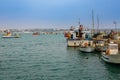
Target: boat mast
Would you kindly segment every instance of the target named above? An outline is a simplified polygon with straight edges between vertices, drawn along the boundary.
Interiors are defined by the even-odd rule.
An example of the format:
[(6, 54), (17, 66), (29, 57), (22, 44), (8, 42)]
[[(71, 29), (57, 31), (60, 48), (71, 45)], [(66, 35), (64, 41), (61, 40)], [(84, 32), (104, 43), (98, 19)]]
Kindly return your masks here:
[(99, 16), (97, 14), (97, 31), (99, 31)]
[(116, 33), (117, 31), (118, 33), (117, 28), (117, 24), (116, 26), (117, 22), (115, 21), (113, 23), (115, 26)]
[(92, 9), (92, 33), (94, 33), (94, 13)]
[(79, 25), (80, 27), (80, 17), (78, 23)]

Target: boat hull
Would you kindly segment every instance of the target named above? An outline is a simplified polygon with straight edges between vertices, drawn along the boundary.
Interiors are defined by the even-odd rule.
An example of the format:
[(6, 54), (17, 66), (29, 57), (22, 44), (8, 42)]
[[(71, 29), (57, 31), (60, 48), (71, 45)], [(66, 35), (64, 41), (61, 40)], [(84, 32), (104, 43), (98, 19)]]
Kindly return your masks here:
[(17, 36), (2, 36), (2, 38), (20, 38)]
[(107, 46), (96, 46), (95, 49), (95, 51), (100, 52), (105, 52), (107, 50)]
[(102, 57), (102, 60), (108, 63), (119, 64), (120, 64), (120, 54), (112, 55), (106, 55), (105, 52), (102, 52), (101, 59)]
[(79, 46), (81, 42), (81, 40), (68, 39), (67, 42), (67, 46), (70, 47), (79, 47)]
[(93, 47), (81, 47), (78, 49), (82, 52), (86, 52), (89, 53), (94, 51), (96, 49)]

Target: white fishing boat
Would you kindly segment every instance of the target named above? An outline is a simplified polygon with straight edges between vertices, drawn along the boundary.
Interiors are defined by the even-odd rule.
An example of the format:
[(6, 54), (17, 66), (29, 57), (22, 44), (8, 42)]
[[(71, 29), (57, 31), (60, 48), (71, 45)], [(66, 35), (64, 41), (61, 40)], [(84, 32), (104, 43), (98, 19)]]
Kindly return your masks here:
[(68, 39), (67, 42), (67, 46), (70, 47), (79, 47), (79, 46), (81, 42), (81, 40), (77, 39), (79, 40), (75, 39)]
[(37, 36), (41, 34), (38, 32), (33, 32), (32, 36), (33, 34), (33, 36)]
[(19, 38), (20, 36), (20, 35), (15, 33), (13, 36), (11, 32), (6, 32), (6, 34), (4, 34), (3, 33), (2, 38)]
[(86, 40), (88, 41), (84, 40), (82, 44), (80, 45), (79, 50), (82, 52), (93, 52), (95, 49), (93, 42), (93, 41)]
[(66, 34), (64, 35), (67, 36), (67, 46), (70, 47), (79, 47), (80, 43), (81, 43), (81, 41), (78, 36), (79, 36), (79, 30), (77, 29), (72, 29)]
[(80, 25), (79, 28), (73, 30), (73, 29), (66, 34), (64, 35), (67, 36), (67, 46), (72, 47), (79, 47), (79, 46), (83, 40), (88, 40), (92, 38), (92, 36), (90, 30), (89, 30), (84, 27), (82, 26), (84, 25)]
[(102, 52), (101, 58), (103, 59), (101, 60), (105, 60), (104, 61), (109, 63), (120, 64), (120, 53), (118, 51), (118, 44), (112, 43), (111, 42), (108, 46), (108, 50), (107, 48), (106, 52)]

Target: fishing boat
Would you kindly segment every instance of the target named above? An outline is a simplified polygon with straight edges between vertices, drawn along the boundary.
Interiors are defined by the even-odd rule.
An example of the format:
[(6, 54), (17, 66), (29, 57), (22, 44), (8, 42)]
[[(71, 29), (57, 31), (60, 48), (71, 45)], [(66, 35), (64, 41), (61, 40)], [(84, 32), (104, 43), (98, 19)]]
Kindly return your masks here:
[[(88, 29), (82, 25), (81, 26), (80, 21), (79, 21), (79, 25), (78, 29), (76, 29), (72, 27), (70, 30), (69, 34), (66, 34), (63, 36), (67, 37), (67, 45), (73, 47), (79, 47), (82, 40), (91, 40), (93, 38), (94, 28), (94, 21), (93, 17), (94, 19), (93, 15), (93, 11), (92, 14), (92, 18), (93, 24), (93, 28), (92, 33), (90, 29)], [(72, 32), (72, 33), (71, 34), (71, 32)], [(85, 49), (86, 49), (86, 48), (85, 47)]]
[(95, 46), (95, 51), (100, 52), (102, 51), (106, 51), (105, 41), (103, 40), (97, 40), (94, 42), (96, 47)]
[(95, 49), (93, 42), (94, 41), (91, 41), (87, 40), (89, 41), (85, 41), (80, 45), (79, 49), (81, 52), (85, 52), (89, 53), (94, 51)]
[(79, 29), (71, 28), (69, 32), (65, 33), (64, 37), (65, 36), (67, 40), (67, 46), (70, 47), (79, 47), (79, 45), (81, 41), (79, 38)]
[(36, 36), (41, 34), (38, 32), (34, 32), (33, 35)]
[[(84, 40), (90, 40), (92, 38), (91, 31), (87, 29), (84, 27), (82, 26), (84, 25), (80, 25), (79, 28), (71, 29), (67, 34), (68, 38), (67, 36), (67, 46), (72, 47), (79, 47), (79, 46), (83, 39)], [(65, 34), (65, 36), (66, 36), (66, 35)]]
[(102, 52), (101, 56), (102, 60), (109, 63), (120, 64), (120, 53), (118, 51), (118, 44), (111, 42), (110, 44), (109, 42), (108, 49), (107, 48), (106, 52)]
[(79, 46), (81, 42), (81, 40), (77, 39), (68, 39), (67, 42), (67, 46), (70, 47), (79, 47)]
[(7, 32), (1, 36), (3, 37), (1, 38), (20, 38), (20, 35), (16, 33), (15, 33), (13, 36), (11, 32)]

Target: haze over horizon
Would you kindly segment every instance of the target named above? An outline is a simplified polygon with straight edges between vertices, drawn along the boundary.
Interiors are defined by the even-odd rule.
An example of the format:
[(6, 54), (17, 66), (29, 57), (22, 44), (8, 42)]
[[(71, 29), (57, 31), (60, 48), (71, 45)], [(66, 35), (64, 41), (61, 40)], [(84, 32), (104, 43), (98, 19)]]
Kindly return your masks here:
[(88, 28), (92, 28), (92, 10), (94, 10), (94, 15), (95, 27), (97, 27), (97, 15), (99, 15), (99, 20), (100, 28), (114, 28), (113, 20), (117, 22), (117, 28), (119, 28), (120, 18), (120, 10), (119, 12), (120, 7), (120, 5), (119, 7), (120, 1), (118, 0), (0, 0), (0, 29), (3, 28), (14, 28), (18, 29), (25, 28), (56, 28), (60, 29), (61, 28), (70, 28), (70, 26), (78, 26), (79, 18), (81, 23), (82, 24)]

